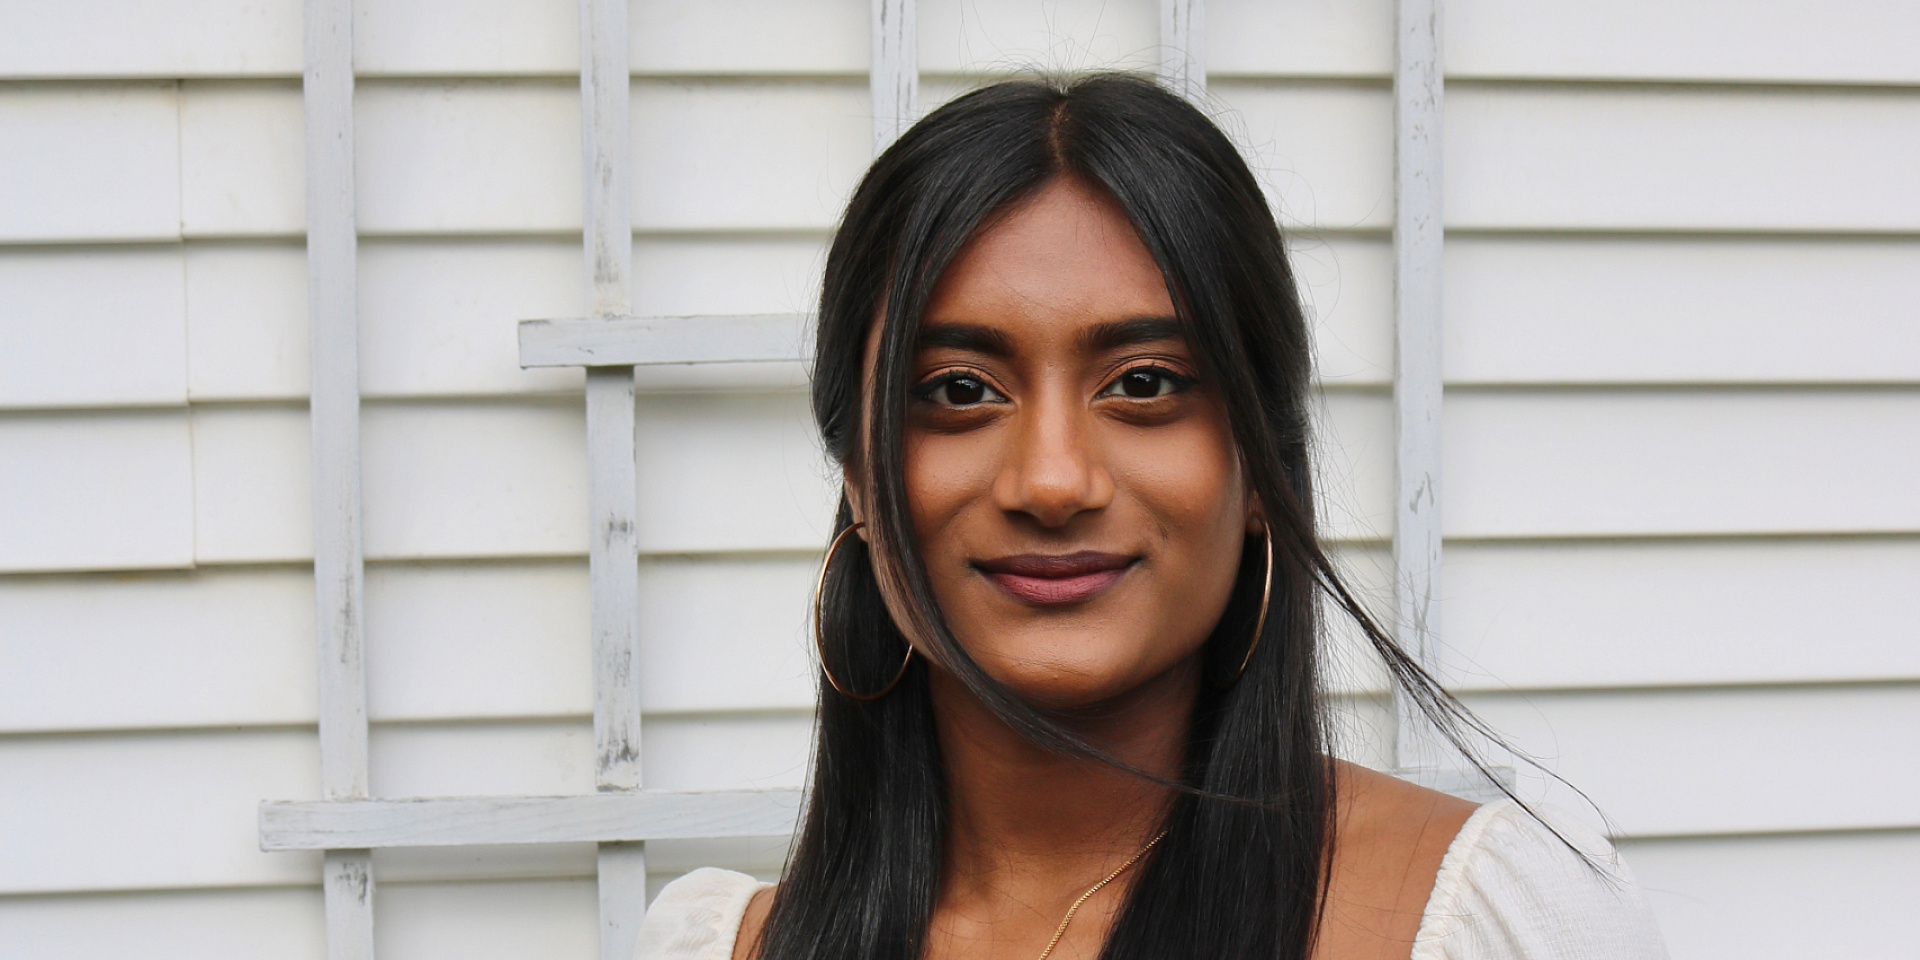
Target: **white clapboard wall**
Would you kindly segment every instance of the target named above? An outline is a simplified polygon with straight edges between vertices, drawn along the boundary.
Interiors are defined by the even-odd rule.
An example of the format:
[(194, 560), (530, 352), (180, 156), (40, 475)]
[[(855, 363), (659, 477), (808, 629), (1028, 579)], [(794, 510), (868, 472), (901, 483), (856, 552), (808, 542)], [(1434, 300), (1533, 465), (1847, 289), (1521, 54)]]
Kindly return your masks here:
[[(1244, 146), (1282, 215), (1318, 326), (1326, 528), (1378, 610), (1395, 612), (1396, 462), (1438, 464), (1438, 511), (1401, 518), (1400, 570), (1442, 545), (1430, 657), (1482, 715), (1592, 796), (1611, 819), (1680, 959), (1910, 956), (1920, 870), (1920, 224), (1920, 8), (1904, 0), (1441, 0), (1443, 85), (1426, 198), (1447, 226), (1396, 271), (1396, 150), (1395, 73), (1408, 51), (1394, 0), (1208, 0), (1188, 39), (1195, 93)], [(259, 801), (321, 799), (310, 398), (308, 196), (305, 25), (299, 0), (0, 0), (0, 959), (326, 957), (319, 854), (260, 851)], [(377, 798), (595, 793), (585, 380), (576, 368), (521, 368), (516, 322), (594, 313), (582, 249), (580, 18), (578, 0), (362, 0), (352, 5), (352, 122), (368, 793)], [(805, 773), (812, 683), (803, 618), (835, 488), (812, 437), (799, 370), (775, 365), (750, 384), (643, 374), (636, 406), (640, 777), (650, 790), (794, 788)], [(628, 312), (640, 315), (795, 313), (810, 309), (831, 222), (873, 150), (868, 0), (630, 0), (631, 253)], [(373, 855), (381, 960), (598, 957), (600, 937), (592, 844), (385, 849)], [(1163, 68), (1159, 0), (919, 0), (920, 110), (991, 76), (1028, 66)], [(1352, 756), (1393, 765), (1393, 715), (1375, 670), (1345, 654), (1338, 676)], [(647, 843), (651, 888), (702, 863), (775, 873), (785, 842), (765, 838)], [(1431, 383), (1394, 354), (1434, 338)], [(1395, 322), (1403, 314), (1438, 289), (1437, 323)], [(1521, 769), (1522, 787), (1583, 808)]]

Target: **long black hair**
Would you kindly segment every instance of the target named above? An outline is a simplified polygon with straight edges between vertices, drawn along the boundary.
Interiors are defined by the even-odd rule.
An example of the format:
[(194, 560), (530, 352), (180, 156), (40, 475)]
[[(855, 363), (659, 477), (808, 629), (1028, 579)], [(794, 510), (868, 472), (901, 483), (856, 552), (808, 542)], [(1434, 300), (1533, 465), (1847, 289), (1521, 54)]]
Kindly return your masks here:
[[(909, 519), (902, 444), (919, 320), (938, 279), (980, 228), (1058, 177), (1070, 177), (1115, 199), (1156, 261), (1201, 371), (1223, 401), (1250, 490), (1262, 506), (1274, 551), (1269, 614), (1243, 675), (1229, 683), (1248, 650), (1266, 559), (1260, 543), (1248, 545), (1229, 606), (1202, 651), (1205, 673), (1165, 838), (1142, 863), (1103, 952), (1107, 959), (1299, 960), (1311, 952), (1331, 860), (1335, 798), (1326, 709), (1319, 682), (1322, 592), (1357, 619), (1399, 684), (1432, 715), (1455, 716), (1457, 705), (1391, 642), (1342, 585), (1316, 535), (1309, 463), (1310, 341), (1280, 231), (1256, 180), (1228, 138), (1195, 107), (1143, 78), (1106, 73), (1069, 80), (1008, 81), (967, 94), (931, 112), (883, 153), (859, 183), (830, 248), (819, 307), (812, 404), (827, 451), (870, 489), (867, 539), (849, 538), (825, 578), (822, 624), (828, 668), (852, 691), (878, 691), (893, 678), (908, 647), (887, 610), (870, 551), (882, 552), (890, 585), (937, 661), (1008, 725), (1039, 745), (1099, 762), (1116, 763), (988, 676), (955, 640), (935, 602)], [(853, 701), (821, 683), (809, 805), (760, 943), (763, 960), (916, 960), (923, 952), (941, 871), (947, 797), (924, 662), (917, 656), (894, 691), (872, 702)], [(870, 401), (864, 397), (868, 332), (883, 315)], [(843, 495), (834, 532), (854, 522)]]

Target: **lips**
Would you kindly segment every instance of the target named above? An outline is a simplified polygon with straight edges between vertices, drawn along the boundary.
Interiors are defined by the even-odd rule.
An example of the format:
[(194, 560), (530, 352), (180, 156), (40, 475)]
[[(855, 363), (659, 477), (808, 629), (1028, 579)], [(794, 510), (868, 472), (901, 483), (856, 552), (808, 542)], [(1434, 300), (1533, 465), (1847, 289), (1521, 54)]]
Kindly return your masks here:
[(1103, 592), (1117, 582), (1136, 561), (1137, 557), (1088, 551), (1058, 556), (1034, 555), (1012, 556), (976, 562), (975, 566), (1000, 588), (1021, 601), (1038, 606), (1059, 606), (1084, 602)]

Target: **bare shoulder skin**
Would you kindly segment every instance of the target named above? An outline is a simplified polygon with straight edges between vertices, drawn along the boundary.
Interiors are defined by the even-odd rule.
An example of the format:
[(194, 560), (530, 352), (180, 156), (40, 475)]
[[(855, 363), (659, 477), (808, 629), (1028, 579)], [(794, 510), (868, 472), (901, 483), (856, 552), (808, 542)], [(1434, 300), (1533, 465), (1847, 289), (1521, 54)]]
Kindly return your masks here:
[(1477, 806), (1472, 803), (1343, 761), (1337, 763), (1338, 806), (1334, 857), (1315, 958), (1319, 960), (1403, 960), (1408, 957), (1447, 848)]

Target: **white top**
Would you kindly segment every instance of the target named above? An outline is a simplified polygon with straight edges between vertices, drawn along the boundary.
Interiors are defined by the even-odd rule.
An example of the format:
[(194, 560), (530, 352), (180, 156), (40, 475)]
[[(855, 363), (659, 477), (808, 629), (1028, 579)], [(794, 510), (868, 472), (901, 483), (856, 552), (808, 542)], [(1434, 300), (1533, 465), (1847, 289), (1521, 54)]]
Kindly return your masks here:
[[(1594, 857), (1602, 872), (1596, 873), (1516, 803), (1504, 800), (1477, 808), (1448, 847), (1420, 925), (1410, 960), (1665, 960), (1667, 954), (1653, 918), (1629, 872), (1607, 841), (1566, 817), (1542, 811), (1565, 838)], [(669, 884), (652, 904), (638, 935), (637, 960), (729, 960), (747, 902), (757, 891), (772, 886), (732, 871), (703, 867)]]

